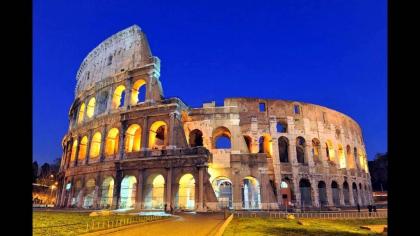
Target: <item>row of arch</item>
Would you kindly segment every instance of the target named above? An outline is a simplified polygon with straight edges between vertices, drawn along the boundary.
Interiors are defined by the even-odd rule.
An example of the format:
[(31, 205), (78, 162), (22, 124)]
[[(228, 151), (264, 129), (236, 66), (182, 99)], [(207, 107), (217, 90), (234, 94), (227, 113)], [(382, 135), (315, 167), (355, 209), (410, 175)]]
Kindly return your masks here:
[[(360, 149), (359, 150), (355, 147), (351, 149), (350, 145), (346, 145), (346, 150), (345, 152), (342, 145), (338, 143), (338, 149), (337, 158), (336, 155), (335, 150), (331, 140), (327, 140), (325, 144), (325, 155), (329, 162), (338, 164), (340, 168), (359, 169), (367, 171), (368, 170), (366, 157)], [(250, 153), (266, 153), (268, 157), (272, 157), (272, 137), (268, 134), (263, 134), (258, 140), (258, 149), (253, 148), (253, 140), (249, 135), (244, 135), (243, 137)], [(225, 127), (222, 126), (215, 129), (212, 134), (213, 139), (212, 148), (215, 149), (231, 149), (231, 132)], [(300, 136), (295, 139), (296, 156), (297, 162), (302, 164), (308, 162), (307, 150), (307, 145), (306, 140)], [(290, 161), (289, 154), (290, 150), (289, 146), (290, 146), (288, 138), (281, 136), (278, 140), (278, 146), (280, 162), (287, 163)], [(191, 147), (199, 146), (203, 146), (203, 135), (202, 131), (198, 129), (194, 129), (189, 134), (188, 140)], [(322, 149), (320, 141), (316, 138), (313, 138), (311, 151), (312, 157), (315, 163), (322, 163), (321, 156)]]
[[(148, 147), (152, 149), (158, 149), (167, 145), (168, 127), (165, 121), (156, 121), (150, 125)], [(141, 141), (142, 129), (140, 125), (136, 124), (131, 124), (125, 132), (125, 137), (124, 150), (126, 153), (137, 152), (141, 150)], [(119, 152), (120, 130), (114, 127), (107, 132), (104, 145), (103, 145), (105, 157), (113, 157)], [(78, 139), (75, 139), (72, 144), (70, 159), (71, 161), (75, 161), (77, 156), (77, 161), (82, 161), (86, 159), (88, 152), (88, 136), (86, 135), (80, 139), (80, 143), (78, 143)], [(99, 131), (94, 133), (90, 141), (89, 156), (91, 160), (98, 158), (101, 154), (102, 140), (102, 135)]]
[[(119, 199), (118, 203), (113, 204), (116, 199), (114, 196), (115, 186), (114, 178), (110, 176), (106, 177), (99, 186), (96, 186), (95, 179), (92, 178), (87, 180), (83, 188), (81, 180), (76, 181), (74, 188), (74, 194), (70, 200), (70, 206), (74, 207), (91, 208), (95, 207), (95, 198), (97, 198), (99, 208), (105, 209), (109, 209), (115, 205), (118, 209), (136, 208), (138, 182), (136, 177), (132, 175), (126, 175), (121, 181), (120, 186)], [(165, 203), (165, 178), (160, 174), (150, 175), (143, 187), (144, 194), (142, 200), (144, 209), (164, 209)], [(193, 175), (187, 172), (186, 174), (182, 175), (178, 182), (179, 184), (175, 197), (175, 208), (195, 210), (195, 179)], [(66, 196), (69, 196), (72, 189), (72, 187), (66, 188), (67, 192)]]
[[(146, 81), (142, 79), (138, 79), (133, 85), (131, 89), (131, 92), (129, 104), (134, 105), (145, 101), (146, 91)], [(84, 102), (80, 105), (77, 117), (77, 123), (80, 124), (85, 120), (85, 115), (87, 118), (91, 118), (95, 115), (96, 107), (96, 99), (97, 98), (93, 97), (88, 100), (87, 107)], [(124, 85), (118, 85), (114, 90), (112, 94), (111, 105), (111, 109), (115, 110), (125, 105), (125, 96), (127, 89)]]

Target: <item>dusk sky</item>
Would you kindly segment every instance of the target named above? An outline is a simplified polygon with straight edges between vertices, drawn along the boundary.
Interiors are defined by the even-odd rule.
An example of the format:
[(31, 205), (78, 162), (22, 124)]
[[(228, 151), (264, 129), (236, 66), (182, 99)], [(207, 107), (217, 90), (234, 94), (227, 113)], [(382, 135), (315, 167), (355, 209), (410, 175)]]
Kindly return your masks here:
[(146, 34), (153, 54), (161, 59), (161, 80), (165, 97), (180, 97), (188, 106), (201, 107), (203, 102), (216, 101), (217, 105), (222, 105), (225, 97), (254, 97), (293, 100), (322, 105), (349, 115), (361, 126), (369, 160), (373, 159), (377, 152), (387, 152), (387, 0), (316, 0), (248, 1), (142, 1), (110, 0), (94, 1), (34, 0), (33, 5), (33, 159), (39, 163), (49, 162), (62, 156), (61, 141), (68, 129), (68, 112), (73, 101), (76, 82), (76, 73), (85, 56), (101, 42), (115, 33), (135, 24), (139, 25)]

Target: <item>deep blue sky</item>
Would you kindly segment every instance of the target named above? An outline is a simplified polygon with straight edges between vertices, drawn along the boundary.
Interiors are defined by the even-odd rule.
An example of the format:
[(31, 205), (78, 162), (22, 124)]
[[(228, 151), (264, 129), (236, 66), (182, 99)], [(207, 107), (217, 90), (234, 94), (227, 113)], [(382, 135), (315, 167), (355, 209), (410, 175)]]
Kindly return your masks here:
[(214, 100), (221, 105), (224, 98), (242, 96), (296, 100), (326, 106), (349, 115), (361, 125), (369, 159), (373, 158), (376, 152), (387, 152), (387, 2), (382, 0), (316, 0), (248, 1), (131, 1), (119, 0), (85, 1), (35, 0), (33, 10), (33, 157), (39, 163), (48, 162), (61, 156), (61, 140), (68, 128), (68, 111), (74, 98), (75, 78), (77, 70), (85, 56), (102, 41), (113, 34), (134, 24), (139, 25), (147, 35), (153, 54), (161, 59), (161, 79), (166, 97), (177, 96), (190, 106), (201, 106), (203, 102)]

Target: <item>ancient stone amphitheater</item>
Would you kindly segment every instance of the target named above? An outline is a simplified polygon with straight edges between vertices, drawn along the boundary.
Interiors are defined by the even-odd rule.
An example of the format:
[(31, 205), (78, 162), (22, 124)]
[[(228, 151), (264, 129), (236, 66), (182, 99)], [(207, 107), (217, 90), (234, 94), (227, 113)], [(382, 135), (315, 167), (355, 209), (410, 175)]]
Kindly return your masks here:
[(293, 207), (299, 209), (327, 209), (342, 208), (372, 203), (372, 190), (365, 149), (359, 125), (351, 118), (341, 113), (322, 106), (294, 101), (247, 98), (225, 98), (223, 106), (216, 106), (214, 102), (204, 103), (202, 107), (192, 108), (176, 97), (170, 98), (164, 97), (160, 76), (160, 60), (152, 54), (145, 35), (138, 26), (134, 25), (108, 38), (89, 53), (82, 63), (76, 77), (77, 83), (74, 102), (69, 111), (70, 128), (62, 141), (63, 154), (61, 164), (57, 206), (69, 208), (115, 209), (130, 208), (149, 210), (178, 209), (196, 211), (217, 211), (227, 208), (239, 210), (280, 209)]

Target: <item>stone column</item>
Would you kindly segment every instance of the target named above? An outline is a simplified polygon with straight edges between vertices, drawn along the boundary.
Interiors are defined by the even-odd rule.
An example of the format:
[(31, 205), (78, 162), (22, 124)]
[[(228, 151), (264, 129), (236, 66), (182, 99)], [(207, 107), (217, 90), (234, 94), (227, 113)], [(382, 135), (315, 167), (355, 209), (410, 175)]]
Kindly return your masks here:
[(109, 114), (112, 110), (112, 101), (114, 89), (114, 86), (110, 86), (110, 89), (108, 91), (108, 95), (106, 109), (106, 113)]
[(330, 181), (326, 181), (326, 190), (327, 196), (328, 206), (334, 206), (333, 195), (331, 186), (331, 182)]
[(300, 208), (301, 206), (301, 194), (299, 184), (299, 180), (297, 176), (293, 176), (294, 193), (295, 195), (296, 202), (295, 204), (297, 208)]
[(100, 162), (105, 160), (105, 145), (107, 133), (106, 131), (107, 129), (107, 125), (104, 125), (104, 126), (101, 131), (101, 140), (100, 149), (99, 158), (98, 158)]
[[(78, 164), (79, 155), (80, 143), (81, 139), (78, 135), (76, 138), (77, 142), (76, 150), (75, 159), (72, 165), (70, 166), (77, 166)], [(71, 163), (71, 160), (70, 161)]]
[(307, 162), (309, 167), (310, 173), (311, 173), (315, 172), (314, 167), (315, 164), (313, 159), (312, 150), (312, 146), (311, 142), (306, 142), (305, 150), (305, 154)]
[(321, 148), (320, 153), (320, 157), (324, 167), (327, 168), (329, 167), (328, 158), (327, 153), (326, 155), (326, 150), (327, 146), (325, 142), (320, 144)]
[(147, 150), (148, 148), (148, 135), (149, 131), (148, 122), (148, 116), (144, 117), (142, 130), (141, 143), (141, 150)]
[(166, 205), (167, 206), (165, 210), (170, 212), (171, 206), (173, 206), (173, 200), (172, 195), (173, 197), (172, 188), (172, 184), (173, 169), (171, 168), (169, 168), (167, 172), (166, 183), (165, 181), (166, 189), (166, 197), (165, 201)]
[(119, 205), (120, 197), (121, 184), (122, 178), (122, 172), (117, 170), (116, 172), (116, 176), (114, 184), (113, 194), (113, 198), (112, 205), (111, 209), (118, 209)]
[(61, 190), (60, 200), (59, 203), (59, 207), (64, 207), (64, 201), (66, 193), (66, 179), (64, 176), (62, 183), (63, 181), (63, 186)]
[(171, 113), (170, 114), (170, 118), (168, 130), (168, 140), (166, 144), (166, 146), (171, 147), (175, 147), (175, 137), (176, 131), (175, 122), (175, 118), (176, 120), (179, 114), (178, 112), (173, 112)]
[[(84, 196), (86, 191), (85, 187), (86, 181), (86, 179), (84, 175), (82, 179), (81, 192), (82, 192), (81, 196), (82, 196), (77, 203), (77, 207), (76, 205), (77, 208), (81, 208), (83, 204), (85, 196), (84, 198)], [(78, 197), (77, 195), (76, 198)]]
[(233, 176), (232, 180), (233, 198), (233, 207), (235, 210), (242, 209), (242, 180), (238, 169), (232, 169), (232, 176)]
[(123, 107), (127, 107), (126, 108), (131, 105), (131, 101), (132, 87), (132, 79), (127, 79), (126, 81), (126, 85), (124, 102)]
[(320, 207), (319, 195), (319, 191), (317, 183), (317, 181), (313, 180), (310, 181), (313, 194), (312, 202), (312, 206), (318, 208)]
[(274, 173), (274, 178), (276, 189), (277, 199), (277, 204), (280, 205), (282, 204), (281, 192), (281, 188), (280, 187), (282, 179), (281, 172), (281, 165), (279, 156), (278, 143), (278, 139), (276, 138), (271, 139), (273, 140), (272, 145), (273, 143), (272, 151), (273, 149), (273, 157), (272, 157)]
[(198, 207), (197, 211), (204, 211), (204, 203), (203, 205), (204, 200), (204, 196), (203, 181), (204, 183), (203, 174), (203, 166), (200, 166), (199, 169), (199, 198)]
[(70, 183), (71, 181), (71, 188), (69, 192), (68, 191), (68, 196), (67, 196), (68, 198), (67, 203), (65, 207), (69, 208), (71, 205), (72, 198), (75, 191), (74, 181), (74, 177), (72, 177)]
[(138, 210), (143, 209), (143, 191), (144, 181), (143, 170), (139, 170), (137, 175), (138, 179), (137, 185), (136, 202), (135, 209)]
[(127, 125), (124, 121), (121, 126), (121, 132), (119, 134), (119, 142), (118, 155), (117, 159), (122, 160), (124, 158), (125, 148), (125, 140)]
[(88, 140), (86, 150), (86, 155), (84, 164), (87, 165), (89, 163), (90, 157), (90, 149), (92, 141), (92, 130), (90, 130), (88, 136)]

